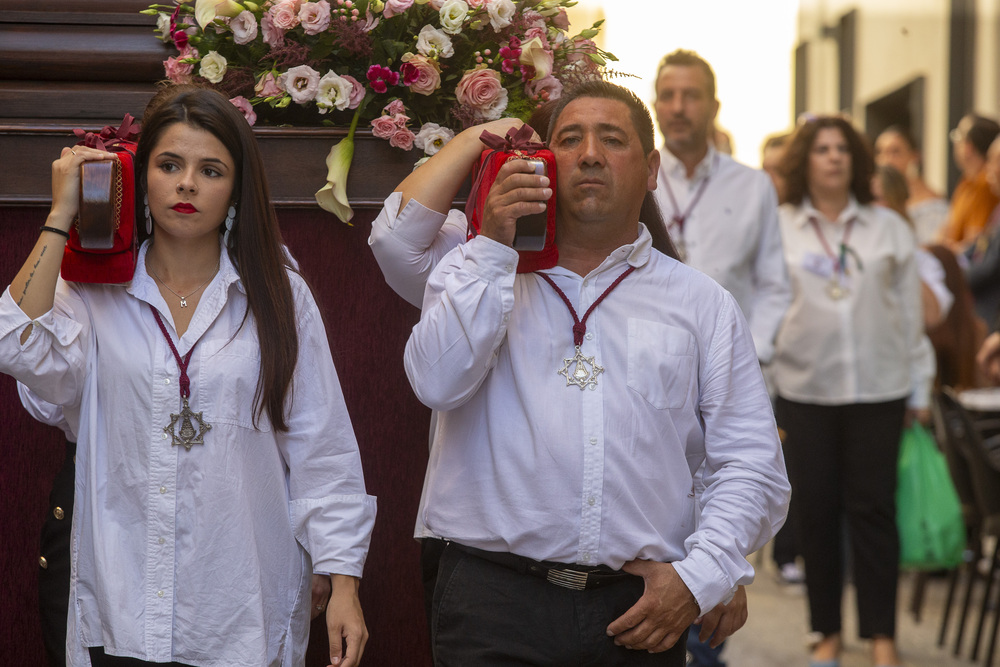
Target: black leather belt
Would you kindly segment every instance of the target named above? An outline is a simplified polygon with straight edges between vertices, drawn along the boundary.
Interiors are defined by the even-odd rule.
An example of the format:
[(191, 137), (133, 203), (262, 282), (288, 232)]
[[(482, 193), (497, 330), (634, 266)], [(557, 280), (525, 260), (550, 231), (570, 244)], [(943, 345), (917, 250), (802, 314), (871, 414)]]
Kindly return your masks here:
[(555, 585), (574, 590), (591, 590), (624, 581), (634, 575), (602, 565), (596, 566), (587, 566), (536, 560), (510, 553), (487, 551), (447, 540), (448, 545), (458, 550), (481, 559), (489, 561), (520, 573), (542, 578)]

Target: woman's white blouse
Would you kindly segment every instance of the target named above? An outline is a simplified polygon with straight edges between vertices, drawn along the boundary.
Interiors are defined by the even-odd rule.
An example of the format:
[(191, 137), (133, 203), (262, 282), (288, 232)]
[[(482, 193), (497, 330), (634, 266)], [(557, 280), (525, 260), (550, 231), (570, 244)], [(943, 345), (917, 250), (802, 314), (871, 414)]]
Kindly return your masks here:
[[(376, 512), (375, 498), (366, 494), (358, 448), (317, 306), (305, 282), (291, 271), (299, 340), (298, 358), (287, 405), (288, 433), (275, 432), (264, 414), (253, 428), (253, 401), (260, 361), (257, 327), (252, 314), (243, 322), (248, 300), (227, 252), (220, 254), (220, 271), (203, 293), (186, 333), (177, 341), (169, 309), (145, 269), (143, 245), (133, 281), (125, 285), (88, 285), (59, 282), (54, 309), (38, 318), (24, 345), (18, 339), (30, 323), (6, 289), (0, 301), (0, 369), (25, 383), (42, 399), (80, 412), (73, 532), (68, 648), (70, 665), (89, 665), (86, 646), (103, 645), (111, 654), (158, 662), (177, 661), (200, 667), (302, 665), (308, 639), (311, 572), (361, 576)], [(200, 446), (176, 447), (163, 429), (180, 410), (179, 369), (150, 309), (157, 308), (182, 357), (194, 346), (188, 372), (191, 382), (190, 408), (212, 426)]]
[[(776, 340), (776, 354), (771, 369), (778, 394), (791, 401), (827, 405), (888, 401), (906, 397), (911, 408), (927, 407), (935, 368), (932, 348), (924, 335), (914, 235), (900, 215), (882, 207), (859, 205), (853, 199), (835, 222), (827, 221), (806, 198), (801, 206), (781, 205), (779, 217), (786, 259), (794, 296)], [(836, 253), (851, 219), (847, 265), (848, 270), (842, 298), (833, 299), (828, 291), (832, 276), (830, 258), (811, 220), (816, 220), (829, 248)]]

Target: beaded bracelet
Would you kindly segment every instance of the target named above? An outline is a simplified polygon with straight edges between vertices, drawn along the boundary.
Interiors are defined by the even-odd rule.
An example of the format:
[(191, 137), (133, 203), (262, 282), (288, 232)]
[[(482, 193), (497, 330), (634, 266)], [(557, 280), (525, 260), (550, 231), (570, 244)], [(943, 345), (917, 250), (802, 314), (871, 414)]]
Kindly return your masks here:
[(71, 238), (68, 232), (64, 230), (44, 225), (40, 227), (40, 231), (46, 231), (55, 233), (61, 235), (67, 239)]

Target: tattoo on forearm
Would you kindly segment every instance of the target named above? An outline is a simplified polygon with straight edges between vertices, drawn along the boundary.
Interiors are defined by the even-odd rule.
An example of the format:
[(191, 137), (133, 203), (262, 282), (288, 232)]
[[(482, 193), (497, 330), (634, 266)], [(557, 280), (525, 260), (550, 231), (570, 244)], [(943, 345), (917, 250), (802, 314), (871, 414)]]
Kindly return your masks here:
[(47, 244), (41, 250), (38, 259), (33, 266), (31, 271), (22, 291), (22, 293), (17, 303), (19, 307), (21, 306), (31, 282), (39, 265), (47, 250)]

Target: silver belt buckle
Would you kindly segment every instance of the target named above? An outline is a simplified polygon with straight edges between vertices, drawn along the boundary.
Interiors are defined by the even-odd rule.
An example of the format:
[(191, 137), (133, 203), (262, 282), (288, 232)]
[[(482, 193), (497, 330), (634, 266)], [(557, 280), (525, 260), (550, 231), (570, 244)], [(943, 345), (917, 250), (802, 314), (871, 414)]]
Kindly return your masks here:
[(588, 579), (588, 573), (571, 570), (553, 570), (548, 571), (546, 578), (547, 581), (555, 585), (574, 590), (585, 590)]

